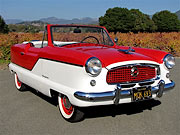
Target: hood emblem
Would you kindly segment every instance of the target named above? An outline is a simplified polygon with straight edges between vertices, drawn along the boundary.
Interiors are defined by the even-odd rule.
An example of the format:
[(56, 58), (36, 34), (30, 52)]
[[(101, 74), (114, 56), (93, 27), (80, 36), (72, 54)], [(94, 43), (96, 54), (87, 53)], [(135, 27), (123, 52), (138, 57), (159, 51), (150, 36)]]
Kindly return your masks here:
[(136, 77), (139, 73), (139, 69), (138, 71), (137, 67), (132, 67), (131, 72), (131, 76)]
[(130, 52), (135, 52), (134, 48), (133, 50), (132, 47), (128, 47), (130, 48), (126, 50), (127, 49), (118, 49), (119, 52), (122, 52), (126, 54), (133, 54)]

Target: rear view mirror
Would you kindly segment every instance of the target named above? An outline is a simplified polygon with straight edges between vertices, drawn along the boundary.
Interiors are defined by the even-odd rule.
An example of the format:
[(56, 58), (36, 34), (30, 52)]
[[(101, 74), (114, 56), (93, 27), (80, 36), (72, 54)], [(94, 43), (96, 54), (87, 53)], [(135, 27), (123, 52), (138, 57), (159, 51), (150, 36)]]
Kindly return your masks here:
[(74, 33), (81, 33), (81, 29), (77, 28), (75, 28), (74, 31)]

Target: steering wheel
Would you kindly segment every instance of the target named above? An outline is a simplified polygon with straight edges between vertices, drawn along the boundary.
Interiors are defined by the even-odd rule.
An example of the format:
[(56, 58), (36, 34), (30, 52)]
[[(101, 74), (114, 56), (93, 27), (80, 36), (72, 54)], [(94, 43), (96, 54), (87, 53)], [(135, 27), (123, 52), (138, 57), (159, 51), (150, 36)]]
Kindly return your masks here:
[(80, 43), (81, 43), (85, 42), (83, 41), (89, 38), (94, 38), (97, 42), (98, 45), (99, 43), (99, 41), (96, 37), (92, 36), (88, 36), (86, 37), (83, 39), (82, 39)]

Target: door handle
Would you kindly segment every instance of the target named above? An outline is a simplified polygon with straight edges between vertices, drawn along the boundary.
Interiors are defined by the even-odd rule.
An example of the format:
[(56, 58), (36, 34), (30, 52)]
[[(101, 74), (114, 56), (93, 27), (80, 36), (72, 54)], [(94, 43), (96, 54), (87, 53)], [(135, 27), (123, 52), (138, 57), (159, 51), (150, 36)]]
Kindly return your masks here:
[(26, 54), (24, 52), (20, 52), (21, 56), (22, 55)]

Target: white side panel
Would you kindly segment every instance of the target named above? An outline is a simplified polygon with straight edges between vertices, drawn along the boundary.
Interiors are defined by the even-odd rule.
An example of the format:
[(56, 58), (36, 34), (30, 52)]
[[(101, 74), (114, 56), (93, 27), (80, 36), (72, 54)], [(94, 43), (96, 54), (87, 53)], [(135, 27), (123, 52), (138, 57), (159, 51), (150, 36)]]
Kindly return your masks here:
[[(47, 60), (41, 60), (38, 62), (43, 62), (43, 76), (49, 77), (48, 78), (48, 79), (54, 82), (62, 85), (67, 86), (77, 91), (92, 92), (99, 92), (110, 91), (114, 90), (114, 86), (109, 86), (106, 82), (106, 75), (108, 70), (104, 68), (103, 67), (102, 71), (99, 76), (95, 77), (92, 77), (87, 74), (84, 67), (75, 66), (73, 65), (56, 62)], [(96, 82), (96, 86), (91, 86), (90, 83), (91, 80), (95, 80)]]
[(36, 70), (34, 71), (30, 71), (26, 69), (16, 65), (17, 64), (10, 63), (9, 66), (10, 70), (12, 70), (12, 71), (17, 73), (18, 77), (18, 79), (22, 82), (35, 89), (39, 91), (48, 96), (50, 96), (49, 90), (45, 82), (46, 81), (45, 78), (41, 77), (42, 65), (41, 63), (37, 63), (36, 67), (35, 65)]

